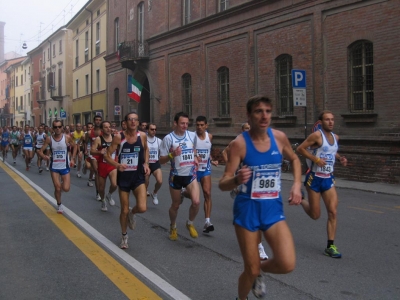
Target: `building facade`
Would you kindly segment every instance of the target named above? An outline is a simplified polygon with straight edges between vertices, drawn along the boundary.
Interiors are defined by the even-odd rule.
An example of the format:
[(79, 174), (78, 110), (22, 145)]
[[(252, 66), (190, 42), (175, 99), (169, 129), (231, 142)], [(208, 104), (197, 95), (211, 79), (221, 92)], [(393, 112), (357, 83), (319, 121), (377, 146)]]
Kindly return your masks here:
[[(111, 65), (115, 55), (115, 42), (119, 41), (119, 62), (123, 68), (145, 87), (141, 102), (137, 107), (139, 117), (156, 123), (164, 134), (171, 129), (174, 113), (185, 110), (193, 121), (199, 114), (207, 117), (217, 150), (224, 147), (240, 130), (240, 124), (245, 121), (245, 103), (248, 98), (256, 94), (265, 94), (274, 100), (273, 126), (284, 131), (292, 142), (301, 142), (311, 130), (321, 110), (331, 110), (335, 115), (335, 131), (340, 137), (340, 152), (348, 157), (349, 166), (345, 168), (338, 166), (335, 172), (336, 176), (354, 180), (396, 182), (400, 172), (400, 113), (396, 106), (396, 92), (400, 85), (396, 79), (400, 71), (398, 57), (400, 45), (398, 34), (400, 10), (399, 0), (274, 1), (228, 0), (140, 1), (122, 1), (110, 0), (108, 11), (109, 44), (107, 55)], [(292, 68), (306, 71), (306, 107), (299, 107), (294, 103), (291, 73)], [(109, 103), (114, 89), (119, 87), (111, 73), (120, 74), (117, 67), (108, 74)], [(121, 20), (116, 29), (116, 20)]]
[(31, 100), (32, 98), (31, 113), (32, 123), (34, 127), (38, 127), (41, 123), (45, 122), (44, 115), (44, 111), (43, 104), (41, 104), (41, 82), (43, 65), (42, 56), (43, 51), (40, 45), (26, 54), (30, 57), (31, 67), (30, 81), (31, 87)]
[(88, 2), (73, 18), (67, 25), (67, 29), (71, 30), (72, 34), (72, 47), (73, 67), (72, 84), (73, 82), (72, 106), (71, 111), (73, 123), (86, 123), (93, 120), (94, 115), (100, 115), (104, 118), (108, 118), (107, 114), (106, 83), (106, 75), (105, 62), (104, 58), (106, 51), (107, 5), (106, 1), (102, 0), (94, 0)]

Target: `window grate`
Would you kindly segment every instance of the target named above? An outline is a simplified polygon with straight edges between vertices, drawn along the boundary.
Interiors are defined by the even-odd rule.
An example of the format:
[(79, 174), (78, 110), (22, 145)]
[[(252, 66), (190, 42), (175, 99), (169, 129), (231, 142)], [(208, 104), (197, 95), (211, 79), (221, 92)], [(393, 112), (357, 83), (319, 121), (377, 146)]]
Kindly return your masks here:
[(229, 117), (230, 115), (230, 104), (229, 83), (229, 69), (226, 67), (222, 67), (218, 69), (218, 116), (221, 117)]
[(182, 76), (182, 95), (183, 111), (187, 113), (190, 118), (192, 115), (192, 88), (191, 75), (187, 73)]
[(292, 56), (285, 54), (278, 56), (275, 62), (276, 66), (276, 94), (278, 99), (277, 104), (278, 114), (281, 116), (289, 115), (293, 115), (293, 91), (291, 74), (292, 66)]

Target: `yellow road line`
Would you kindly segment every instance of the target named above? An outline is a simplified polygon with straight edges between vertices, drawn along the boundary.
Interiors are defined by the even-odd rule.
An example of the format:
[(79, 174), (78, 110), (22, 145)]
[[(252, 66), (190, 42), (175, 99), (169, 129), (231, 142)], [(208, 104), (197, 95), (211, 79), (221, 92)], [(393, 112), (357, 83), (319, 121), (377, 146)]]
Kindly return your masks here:
[(368, 206), (379, 208), (393, 211), (400, 211), (397, 209), (388, 207), (375, 205), (368, 204)]
[(367, 209), (356, 207), (348, 206), (348, 208), (351, 208), (359, 210), (367, 211), (376, 213), (380, 213), (381, 214), (385, 212), (380, 211)]
[(71, 241), (94, 263), (129, 299), (139, 299), (143, 300), (148, 299), (155, 300), (161, 298), (137, 278), (131, 274), (128, 270), (94, 242), (70, 221), (64, 216), (56, 213), (55, 208), (51, 205), (35, 190), (21, 178), (7, 167), (4, 163), (0, 161), (0, 166), (18, 184), (31, 199), (42, 211), (63, 233)]

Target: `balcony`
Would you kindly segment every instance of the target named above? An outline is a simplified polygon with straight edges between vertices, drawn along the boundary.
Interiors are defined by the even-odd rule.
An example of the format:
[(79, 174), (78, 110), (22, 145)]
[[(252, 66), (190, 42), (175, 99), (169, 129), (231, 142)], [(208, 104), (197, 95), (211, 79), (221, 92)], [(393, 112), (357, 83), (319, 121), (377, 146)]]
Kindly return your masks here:
[(135, 64), (139, 61), (148, 61), (149, 57), (148, 43), (145, 41), (141, 43), (136, 40), (131, 41), (126, 41), (120, 44), (118, 48), (119, 60), (123, 68), (127, 68), (133, 70), (135, 69)]
[(57, 101), (63, 101), (63, 97), (64, 97), (61, 92), (60, 89), (61, 88), (53, 87), (52, 86), (52, 91), (51, 89), (50, 93), (52, 100)]

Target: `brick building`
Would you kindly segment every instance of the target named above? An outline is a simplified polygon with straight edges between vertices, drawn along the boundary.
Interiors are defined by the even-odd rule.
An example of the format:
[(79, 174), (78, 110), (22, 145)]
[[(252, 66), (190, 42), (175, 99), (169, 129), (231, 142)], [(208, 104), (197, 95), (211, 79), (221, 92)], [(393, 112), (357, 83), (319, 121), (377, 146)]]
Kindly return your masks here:
[[(118, 103), (129, 109), (136, 108), (142, 120), (155, 122), (163, 135), (171, 129), (174, 113), (182, 110), (188, 112), (193, 121), (198, 115), (205, 115), (209, 121), (209, 130), (214, 134), (215, 152), (225, 146), (240, 130), (240, 124), (245, 121), (245, 102), (253, 94), (264, 94), (275, 100), (273, 126), (284, 131), (292, 142), (301, 142), (310, 131), (321, 109), (330, 109), (335, 115), (335, 131), (340, 137), (340, 152), (349, 158), (348, 168), (336, 167), (335, 176), (369, 182), (375, 181), (396, 182), (400, 172), (400, 111), (397, 106), (400, 70), (400, 41), (398, 37), (400, 6), (400, 0), (273, 1), (228, 0), (134, 1), (109, 0), (108, 8), (107, 85), (109, 107), (114, 106), (116, 88), (119, 92)], [(291, 79), (291, 69), (301, 69), (307, 72), (307, 108), (294, 106)], [(142, 99), (139, 105), (130, 103), (126, 95), (126, 75), (131, 75), (144, 86)]]

